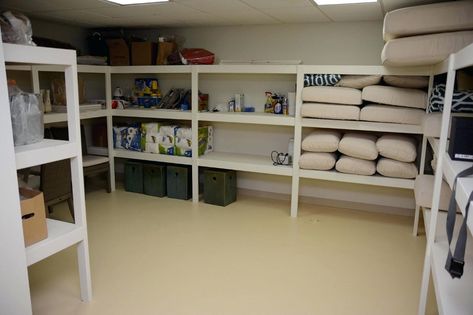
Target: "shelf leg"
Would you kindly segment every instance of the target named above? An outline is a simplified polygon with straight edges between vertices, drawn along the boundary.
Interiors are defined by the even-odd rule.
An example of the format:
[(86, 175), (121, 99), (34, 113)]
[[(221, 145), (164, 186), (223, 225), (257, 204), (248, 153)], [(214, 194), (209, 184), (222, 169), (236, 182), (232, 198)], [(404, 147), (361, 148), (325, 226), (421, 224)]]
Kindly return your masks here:
[(420, 206), (418, 205), (416, 205), (415, 210), (414, 222), (413, 229), (413, 236), (418, 236), (418, 229), (420, 213)]
[(88, 243), (87, 237), (77, 245), (77, 253), (79, 272), (81, 293), (81, 297), (82, 301), (86, 302), (90, 302), (92, 298), (91, 271), (90, 273)]

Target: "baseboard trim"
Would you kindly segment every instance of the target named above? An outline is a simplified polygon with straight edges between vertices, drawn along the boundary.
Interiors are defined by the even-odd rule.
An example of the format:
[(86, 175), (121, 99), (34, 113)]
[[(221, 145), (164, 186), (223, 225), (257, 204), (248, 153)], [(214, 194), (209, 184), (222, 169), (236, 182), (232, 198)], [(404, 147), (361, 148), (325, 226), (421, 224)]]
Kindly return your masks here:
[[(350, 209), (354, 210), (378, 213), (407, 216), (414, 216), (414, 209), (410, 209), (395, 207), (370, 204), (339, 200), (321, 198), (305, 196), (299, 196), (299, 202), (305, 204), (325, 206), (333, 207)], [(285, 194), (263, 191), (238, 188), (238, 194), (257, 197), (279, 200), (290, 201), (292, 197), (288, 194)]]

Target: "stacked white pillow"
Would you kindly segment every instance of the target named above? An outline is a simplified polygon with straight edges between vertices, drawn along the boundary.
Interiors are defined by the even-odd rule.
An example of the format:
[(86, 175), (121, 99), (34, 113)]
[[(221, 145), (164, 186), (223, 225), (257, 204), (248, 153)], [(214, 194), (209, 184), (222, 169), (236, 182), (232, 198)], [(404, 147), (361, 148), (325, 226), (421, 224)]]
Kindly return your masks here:
[[(418, 172), (415, 162), (417, 155), (417, 147), (416, 141), (413, 137), (409, 136), (394, 134), (387, 134), (380, 137), (368, 133), (348, 132), (342, 136), (340, 132), (335, 130), (316, 129), (304, 138), (301, 145), (303, 152), (300, 158), (299, 165), (301, 169), (322, 170), (330, 170), (334, 168), (339, 172), (343, 173), (370, 176), (377, 172), (383, 176), (401, 178), (415, 178)], [(337, 161), (339, 153), (341, 154)]]
[(376, 143), (377, 150), (382, 157), (379, 160), (376, 168), (378, 173), (384, 176), (402, 178), (415, 178), (418, 173), (416, 165), (414, 162), (417, 156), (416, 142), (414, 138), (407, 136), (395, 134), (387, 134), (379, 138)]
[(362, 93), (362, 100), (370, 102), (360, 110), (360, 120), (369, 121), (420, 125), (423, 120), (427, 103), (427, 94), (423, 89), (428, 86), (428, 81), (427, 77), (417, 76), (384, 76), (383, 79), (387, 85), (373, 85), (364, 87)]
[(336, 165), (336, 170), (343, 173), (362, 175), (374, 175), (376, 171), (376, 160), (378, 156), (378, 152), (376, 146), (376, 136), (371, 134), (350, 132), (344, 135), (339, 144), (339, 152), (343, 154), (337, 162)]
[(329, 170), (334, 167), (336, 160), (336, 153), (341, 137), (341, 133), (334, 130), (318, 129), (313, 131), (307, 136), (303, 140), (301, 145), (303, 152), (300, 158), (299, 163), (300, 168), (304, 169), (321, 170)]

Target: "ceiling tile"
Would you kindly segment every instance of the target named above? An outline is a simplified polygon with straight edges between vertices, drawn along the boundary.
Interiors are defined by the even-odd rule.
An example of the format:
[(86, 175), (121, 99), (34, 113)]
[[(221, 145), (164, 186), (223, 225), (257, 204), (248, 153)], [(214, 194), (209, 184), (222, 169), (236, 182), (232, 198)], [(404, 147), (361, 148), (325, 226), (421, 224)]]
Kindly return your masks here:
[(379, 0), (383, 3), (385, 12), (386, 13), (390, 11), (405, 7), (415, 6), (417, 5), (428, 4), (438, 2), (442, 2), (445, 0)]
[(309, 7), (295, 7), (281, 8), (259, 9), (263, 12), (275, 18), (284, 23), (299, 23), (322, 22), (328, 22), (330, 21), (319, 9), (314, 6)]
[(109, 26), (113, 25), (114, 20), (112, 18), (96, 13), (88, 11), (82, 10), (66, 10), (62, 11), (56, 11), (38, 12), (34, 13), (33, 17), (38, 17), (44, 19), (49, 19), (59, 21), (66, 23), (77, 24), (82, 24), (85, 26)]
[(176, 3), (184, 5), (195, 9), (200, 11), (209, 13), (216, 12), (221, 12), (242, 11), (248, 10), (252, 8), (245, 3), (235, 0), (217, 0), (219, 1), (211, 0), (175, 0)]
[(378, 2), (374, 3), (351, 4), (343, 5), (330, 5), (318, 6), (319, 9), (335, 22), (350, 21), (358, 21), (375, 20), (379, 20), (383, 18), (383, 15), (380, 4)]
[(285, 8), (296, 7), (313, 6), (313, 2), (310, 0), (240, 0), (240, 1), (245, 3), (252, 7), (260, 9), (269, 8)]

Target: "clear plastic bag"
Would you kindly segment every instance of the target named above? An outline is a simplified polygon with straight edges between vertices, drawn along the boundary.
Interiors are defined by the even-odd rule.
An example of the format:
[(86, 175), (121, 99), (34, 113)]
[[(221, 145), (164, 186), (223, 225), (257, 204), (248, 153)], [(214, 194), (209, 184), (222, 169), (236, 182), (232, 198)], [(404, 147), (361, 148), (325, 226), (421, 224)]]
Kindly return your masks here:
[(42, 102), (39, 96), (35, 94), (22, 92), (17, 89), (14, 94), (10, 95), (10, 106), (14, 143), (15, 146), (29, 144), (42, 141), (44, 137), (43, 115)]
[(2, 38), (3, 42), (9, 43), (20, 44), (25, 45), (36, 46), (32, 39), (32, 28), (30, 20), (24, 15), (19, 13), (13, 13), (9, 11), (5, 11), (0, 16), (0, 24), (2, 31)]

